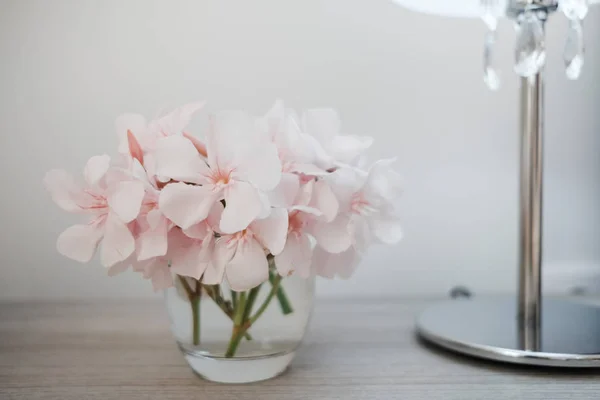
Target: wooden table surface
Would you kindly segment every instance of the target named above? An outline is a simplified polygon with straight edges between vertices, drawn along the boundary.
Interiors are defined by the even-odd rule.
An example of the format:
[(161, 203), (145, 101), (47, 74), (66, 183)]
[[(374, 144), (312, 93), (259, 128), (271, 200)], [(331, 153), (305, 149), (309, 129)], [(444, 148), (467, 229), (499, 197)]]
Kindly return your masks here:
[(226, 400), (387, 399), (457, 400), (480, 399), (485, 400), (504, 399), (547, 400), (600, 399), (600, 372), (592, 370), (556, 370), (515, 367), (475, 361), (424, 346), (415, 337), (413, 331), (414, 316), (431, 302), (423, 300), (390, 299), (374, 301), (322, 301), (317, 304), (309, 333), (290, 369), (277, 379), (249, 385), (223, 385), (204, 381), (194, 375), (177, 349), (169, 332), (166, 313), (160, 301), (72, 303), (0, 303), (0, 399), (107, 400), (115, 399), (134, 400), (193, 400), (197, 399)]

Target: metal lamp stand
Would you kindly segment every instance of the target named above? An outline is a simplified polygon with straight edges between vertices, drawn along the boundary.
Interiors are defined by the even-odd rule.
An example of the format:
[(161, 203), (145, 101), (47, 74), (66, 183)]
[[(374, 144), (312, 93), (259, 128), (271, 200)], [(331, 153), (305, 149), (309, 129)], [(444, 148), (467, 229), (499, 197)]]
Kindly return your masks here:
[[(474, 298), (451, 300), (428, 309), (417, 319), (417, 332), (425, 340), (447, 349), (475, 357), (519, 364), (564, 367), (600, 367), (600, 308), (563, 300), (542, 298), (541, 282), (542, 270), (542, 209), (543, 159), (543, 104), (544, 98), (543, 59), (536, 70), (530, 70), (529, 76), (521, 77), (521, 134), (519, 280), (518, 298)], [(543, 26), (546, 18), (558, 8), (559, 0), (511, 0), (505, 14), (516, 21), (523, 30), (523, 20), (537, 19), (541, 30), (543, 47)], [(529, 45), (526, 38), (520, 37), (526, 51)]]

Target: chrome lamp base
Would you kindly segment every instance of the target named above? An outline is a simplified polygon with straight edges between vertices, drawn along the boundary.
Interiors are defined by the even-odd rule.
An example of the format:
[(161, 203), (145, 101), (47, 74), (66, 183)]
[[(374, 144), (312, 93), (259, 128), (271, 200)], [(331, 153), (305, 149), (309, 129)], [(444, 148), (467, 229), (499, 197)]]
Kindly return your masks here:
[(540, 345), (537, 351), (523, 350), (523, 339), (516, 314), (517, 304), (516, 298), (504, 297), (483, 298), (455, 299), (433, 306), (420, 315), (417, 321), (417, 333), (425, 340), (448, 350), (479, 358), (516, 364), (555, 367), (600, 367), (600, 307), (566, 300), (544, 298), (541, 330)]
[(490, 87), (496, 87), (495, 74), (491, 65), (491, 47), (495, 40), (496, 17), (503, 15), (515, 21), (517, 28), (517, 37), (515, 71), (521, 76), (520, 125), (520, 176), (519, 281), (517, 295), (512, 298), (484, 298), (455, 300), (433, 307), (421, 315), (417, 323), (417, 333), (426, 340), (447, 349), (475, 357), (518, 364), (561, 367), (600, 367), (600, 307), (553, 299), (544, 298), (542, 294), (543, 173), (544, 87), (543, 70), (546, 57), (544, 27), (548, 16), (561, 9), (570, 22), (570, 34), (565, 53), (567, 77), (575, 78), (579, 75), (583, 61), (582, 21), (587, 11), (588, 2), (584, 0), (507, 0), (506, 8), (498, 8), (499, 2), (494, 0), (480, 0), (485, 12), (483, 17), (490, 30), (484, 54), (486, 81)]

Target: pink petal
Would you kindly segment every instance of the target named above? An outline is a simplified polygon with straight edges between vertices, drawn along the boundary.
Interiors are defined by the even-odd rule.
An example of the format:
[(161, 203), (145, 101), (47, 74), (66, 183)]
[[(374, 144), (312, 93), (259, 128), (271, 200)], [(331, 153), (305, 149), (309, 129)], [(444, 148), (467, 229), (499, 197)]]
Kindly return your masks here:
[(348, 164), (352, 163), (366, 150), (373, 144), (373, 138), (365, 136), (347, 135), (340, 135), (334, 137), (331, 142), (331, 155), (339, 162)]
[(194, 114), (203, 108), (205, 104), (204, 102), (196, 102), (194, 103), (187, 104), (174, 110), (168, 114), (150, 123), (149, 128), (154, 134), (160, 134), (164, 136), (181, 134), (190, 122)]
[(191, 226), (184, 230), (185, 235), (191, 238), (196, 239), (202, 239), (206, 238), (209, 234), (213, 234), (207, 223), (204, 221)]
[(250, 183), (236, 181), (225, 188), (225, 198), (226, 206), (220, 222), (220, 230), (224, 233), (234, 233), (246, 229), (253, 220), (261, 213), (262, 207), (262, 203), (257, 190)]
[(225, 236), (218, 239), (215, 244), (211, 260), (204, 273), (203, 279), (203, 283), (210, 285), (219, 284), (222, 282), (226, 265), (233, 257), (235, 253), (235, 246), (230, 246), (228, 241), (231, 237)]
[(44, 182), (46, 188), (50, 193), (55, 203), (61, 208), (69, 212), (82, 212), (82, 206), (85, 206), (91, 203), (93, 199), (87, 195), (84, 194), (82, 190), (74, 181), (71, 175), (63, 170), (51, 170), (45, 175)]
[(109, 168), (110, 164), (110, 157), (107, 155), (101, 155), (90, 158), (86, 164), (84, 171), (84, 176), (86, 181), (89, 186), (95, 186), (105, 175)]
[(119, 140), (119, 153), (126, 154), (129, 152), (129, 147), (127, 135), (127, 131), (131, 131), (138, 139), (144, 135), (145, 135), (147, 125), (144, 116), (137, 114), (125, 114), (118, 117), (115, 124), (117, 133)]
[(171, 259), (171, 268), (172, 272), (182, 276), (188, 276), (198, 280), (200, 279), (205, 272), (211, 259), (214, 246), (214, 242), (212, 237), (208, 237), (203, 241), (193, 241), (191, 246), (187, 248), (181, 248), (176, 250), (172, 253), (170, 253)]
[(198, 223), (206, 218), (214, 203), (219, 200), (220, 195), (219, 192), (214, 192), (205, 186), (195, 186), (180, 182), (170, 184), (163, 188), (160, 195), (159, 203), (159, 207), (162, 213), (169, 219), (182, 228), (186, 229)]
[(352, 243), (352, 237), (351, 233), (350, 220), (349, 216), (345, 214), (340, 214), (332, 222), (328, 223), (320, 221), (317, 221), (310, 231), (317, 241), (318, 245), (330, 253), (340, 253), (348, 249)]
[(160, 224), (164, 222), (166, 218), (165, 217), (159, 209), (154, 209), (150, 211), (149, 211), (146, 216), (146, 220), (148, 224), (151, 229), (156, 229), (159, 225)]
[(289, 167), (289, 172), (293, 172), (302, 174), (310, 176), (324, 176), (328, 174), (328, 172), (321, 168), (313, 164), (305, 163), (294, 163)]
[(89, 262), (92, 258), (103, 235), (102, 227), (97, 224), (89, 224), (87, 225), (76, 225), (72, 226), (63, 232), (59, 237), (57, 243), (57, 249), (59, 253), (73, 260), (81, 262)]
[(130, 259), (120, 262), (114, 265), (108, 269), (108, 276), (111, 277), (118, 275), (126, 271), (132, 266), (132, 262), (131, 263)]
[(198, 153), (204, 157), (207, 157), (207, 149), (205, 144), (198, 139), (192, 135), (186, 132), (183, 132), (183, 136), (189, 140), (194, 146), (197, 149)]
[(151, 276), (150, 278), (152, 282), (153, 288), (155, 292), (169, 288), (173, 286), (172, 274), (167, 264), (157, 264), (151, 272)]
[(281, 180), (277, 187), (272, 191), (268, 193), (269, 202), (271, 206), (275, 207), (288, 208), (293, 205), (300, 187), (300, 179), (297, 175), (289, 173), (285, 173), (281, 175)]
[(328, 183), (322, 180), (318, 180), (314, 185), (313, 194), (309, 206), (317, 209), (321, 211), (326, 221), (331, 223), (338, 213), (339, 205), (338, 200), (328, 184)]
[(333, 138), (339, 134), (341, 125), (339, 117), (336, 111), (332, 109), (312, 109), (305, 112), (303, 116), (303, 125), (306, 132), (316, 138), (320, 143), (325, 144), (330, 143), (333, 139)]
[(179, 181), (199, 184), (206, 183), (206, 177), (210, 172), (209, 168), (201, 157), (192, 143), (187, 139), (181, 136), (170, 136), (160, 140), (157, 144), (157, 148), (155, 153), (156, 161), (156, 175), (166, 177)]
[(145, 195), (144, 185), (138, 181), (124, 181), (116, 185), (116, 187), (112, 188), (111, 193), (108, 198), (108, 202), (109, 206), (122, 221), (126, 223), (130, 222), (136, 218), (139, 214), (142, 202)]
[(244, 291), (255, 287), (266, 281), (269, 277), (268, 268), (268, 262), (264, 251), (260, 243), (254, 240), (247, 240), (239, 243), (233, 258), (226, 266), (226, 272), (227, 280), (231, 288), (236, 291)]
[(109, 214), (106, 220), (104, 228), (104, 238), (101, 251), (101, 262), (104, 267), (108, 268), (119, 262), (126, 260), (135, 250), (135, 242), (134, 238), (126, 224), (121, 221), (116, 215)]
[(351, 248), (341, 253), (333, 254), (327, 252), (317, 247), (314, 251), (312, 263), (312, 269), (316, 271), (318, 275), (327, 278), (332, 279), (337, 275), (344, 279), (346, 279), (350, 277), (356, 269), (360, 261), (359, 255)]
[(374, 163), (369, 170), (368, 175), (363, 187), (363, 192), (365, 197), (373, 206), (377, 206), (394, 201), (400, 195), (402, 182), (399, 174), (393, 170), (392, 165), (396, 159), (384, 159)]
[(132, 131), (128, 129), (127, 134), (129, 152), (132, 158), (137, 160), (142, 165), (144, 165), (144, 153), (140, 145)]
[(396, 244), (402, 240), (403, 233), (399, 219), (396, 216), (384, 214), (382, 215), (378, 215), (369, 219), (368, 223), (373, 235), (383, 243), (390, 245)]
[(286, 210), (281, 208), (274, 208), (271, 212), (270, 216), (264, 219), (256, 220), (250, 225), (251, 231), (256, 234), (262, 244), (269, 250), (271, 254), (276, 255), (280, 253), (284, 248), (288, 230), (288, 214)]
[(284, 277), (289, 275), (294, 272), (304, 279), (308, 278), (311, 273), (311, 262), (313, 250), (308, 236), (295, 233), (291, 233), (288, 237), (283, 251), (275, 257), (275, 263), (279, 274)]
[(208, 157), (208, 163), (213, 170), (229, 171), (238, 166), (240, 161), (238, 157), (242, 154), (247, 154), (254, 147), (259, 147), (252, 144), (257, 140), (254, 134), (256, 130), (253, 118), (248, 114), (244, 112), (230, 111), (232, 112), (222, 112), (211, 116), (210, 121), (210, 127), (206, 137)]
[(281, 178), (281, 172), (282, 166), (275, 145), (268, 143), (263, 143), (258, 146), (254, 146), (254, 150), (239, 157), (238, 166), (232, 176), (237, 179), (249, 182), (264, 191), (268, 191), (272, 190), (278, 185)]
[(153, 228), (151, 228), (141, 233), (136, 244), (139, 246), (138, 251), (138, 260), (141, 261), (156, 257), (164, 256), (167, 252), (168, 246), (168, 236), (169, 222), (166, 218), (162, 218), (160, 222)]

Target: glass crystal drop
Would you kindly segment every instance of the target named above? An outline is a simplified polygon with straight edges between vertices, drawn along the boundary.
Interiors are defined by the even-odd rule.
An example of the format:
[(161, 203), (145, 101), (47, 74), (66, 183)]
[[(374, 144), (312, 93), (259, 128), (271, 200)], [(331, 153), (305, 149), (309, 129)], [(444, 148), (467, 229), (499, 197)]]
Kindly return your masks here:
[(538, 73), (543, 66), (546, 58), (544, 34), (543, 21), (531, 12), (526, 12), (520, 18), (517, 27), (517, 37), (515, 53), (515, 69), (516, 73), (523, 77), (530, 77)]
[(586, 16), (588, 12), (589, 6), (589, 0), (559, 0), (559, 7), (566, 17), (571, 20), (583, 20)]
[(493, 91), (497, 90), (500, 86), (500, 81), (499, 76), (495, 69), (493, 65), (493, 56), (494, 46), (496, 39), (496, 34), (495, 30), (490, 30), (486, 35), (484, 47), (484, 81), (488, 88)]
[(578, 79), (581, 73), (584, 62), (584, 47), (582, 23), (577, 19), (571, 20), (567, 35), (567, 39), (564, 52), (565, 70), (567, 77), (572, 80)]

